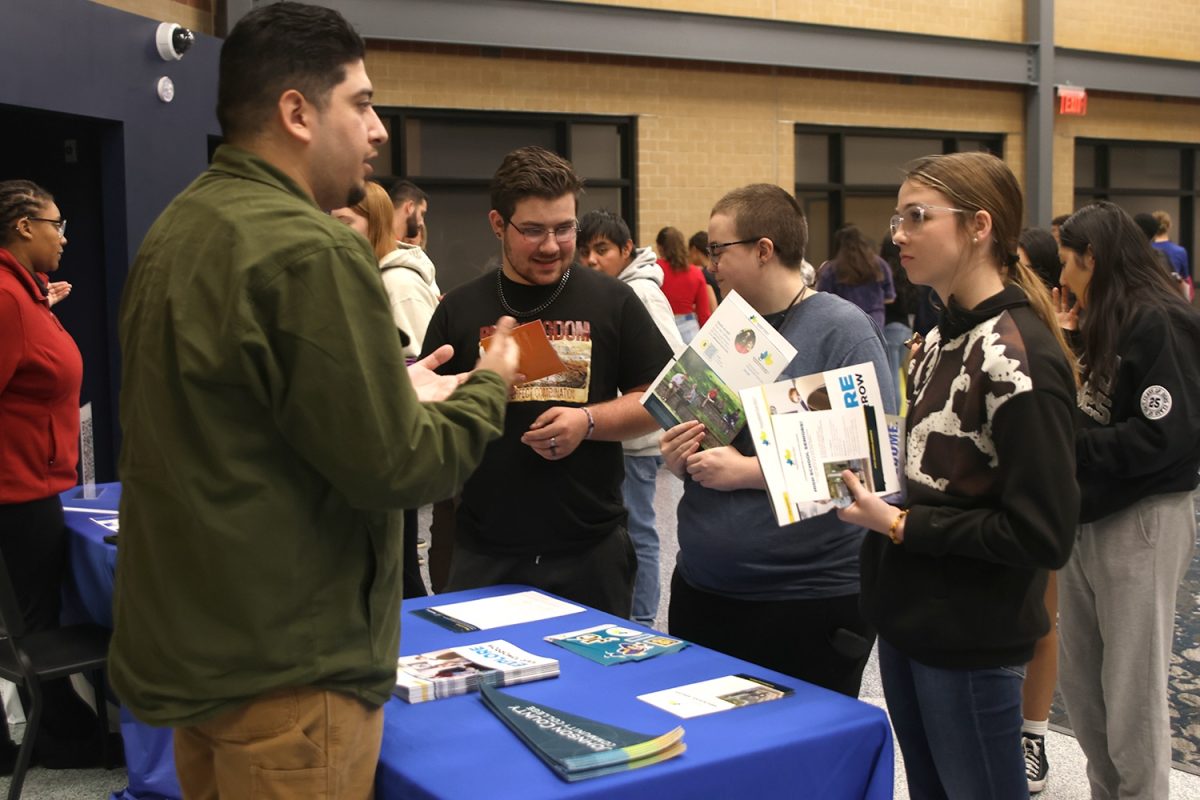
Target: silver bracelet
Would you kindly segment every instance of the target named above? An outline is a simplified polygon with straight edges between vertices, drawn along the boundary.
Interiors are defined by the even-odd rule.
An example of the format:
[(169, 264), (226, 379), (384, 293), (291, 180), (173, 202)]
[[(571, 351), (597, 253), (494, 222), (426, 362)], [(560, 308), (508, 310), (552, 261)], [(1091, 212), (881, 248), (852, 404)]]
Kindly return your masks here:
[(585, 406), (579, 408), (581, 408), (587, 416), (588, 420), (587, 430), (583, 439), (587, 440), (591, 438), (594, 431), (595, 425), (594, 418), (589, 408)]

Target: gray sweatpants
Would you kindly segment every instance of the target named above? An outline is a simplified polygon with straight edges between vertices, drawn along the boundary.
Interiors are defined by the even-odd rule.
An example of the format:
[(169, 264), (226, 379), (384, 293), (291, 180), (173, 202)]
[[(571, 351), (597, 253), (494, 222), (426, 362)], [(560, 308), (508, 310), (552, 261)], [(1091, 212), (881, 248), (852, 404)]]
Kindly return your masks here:
[(1191, 492), (1151, 496), (1118, 513), (1079, 527), (1074, 552), (1058, 578), (1059, 608), (1060, 687), (1075, 735), (1087, 758), (1087, 769), (1093, 800), (1133, 798), (1157, 799), (1168, 797), (1171, 751), (1167, 683), (1172, 646), (1177, 587), (1188, 569), (1196, 538), (1196, 521)]

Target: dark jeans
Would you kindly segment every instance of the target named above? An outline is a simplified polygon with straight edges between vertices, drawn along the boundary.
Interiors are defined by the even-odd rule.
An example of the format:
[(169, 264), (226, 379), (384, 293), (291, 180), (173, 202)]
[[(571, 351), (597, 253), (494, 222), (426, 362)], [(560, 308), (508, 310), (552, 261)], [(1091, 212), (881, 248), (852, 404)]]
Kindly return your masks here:
[(974, 800), (1027, 800), (1029, 793), (1020, 739), (1023, 666), (976, 669), (946, 669), (927, 666), (905, 656), (880, 637), (879, 644), (879, 663), (888, 711), (902, 751), (911, 800), (942, 800), (948, 798), (970, 798)]
[(757, 601), (732, 598), (695, 589), (684, 580), (677, 569), (672, 577), (668, 628), (672, 635), (852, 697), (857, 697), (863, 673), (876, 633), (861, 617), (857, 594), (831, 598), (804, 600)]
[[(24, 503), (0, 505), (0, 546), (26, 627), (26, 633), (58, 628), (61, 603), (61, 589), (66, 567), (66, 548), (67, 534), (61, 502), (57, 494), (47, 498)], [(75, 693), (68, 678), (42, 681), (44, 712), (38, 746), (51, 739), (79, 739), (95, 735), (95, 717), (87, 706)], [(30, 712), (30, 699), (22, 686), (20, 693), (26, 712)], [(0, 730), (7, 734), (6, 726), (0, 725)]]
[(467, 548), (460, 542), (456, 546), (446, 591), (454, 591), (510, 583), (528, 585), (623, 618), (630, 618), (634, 579), (637, 567), (636, 554), (625, 527), (618, 527), (614, 532), (598, 542), (583, 549), (537, 555), (513, 556), (479, 552)]

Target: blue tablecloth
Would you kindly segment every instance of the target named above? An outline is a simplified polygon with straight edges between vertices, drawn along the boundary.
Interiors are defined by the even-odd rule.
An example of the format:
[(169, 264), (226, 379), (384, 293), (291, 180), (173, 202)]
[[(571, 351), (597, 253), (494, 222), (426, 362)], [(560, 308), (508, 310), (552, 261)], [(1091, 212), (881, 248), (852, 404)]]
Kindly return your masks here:
[[(112, 600), (117, 551), (114, 545), (104, 542), (104, 536), (113, 532), (97, 522), (115, 518), (120, 498), (120, 483), (98, 485), (96, 499), (84, 499), (82, 486), (62, 493), (66, 522), (71, 534), (68, 539), (68, 574), (64, 587), (62, 620), (64, 624), (91, 622), (112, 628)], [(116, 800), (177, 800), (182, 797), (174, 769), (172, 733), (170, 729), (152, 727), (137, 721), (123, 706), (119, 712), (129, 784), (126, 790), (112, 795)]]
[[(559, 659), (561, 677), (516, 686), (506, 690), (520, 697), (645, 733), (662, 733), (682, 723), (687, 750), (681, 757), (645, 768), (569, 784), (558, 778), (472, 694), (412, 705), (394, 698), (386, 706), (382, 753), (376, 784), (378, 800), (486, 797), (534, 800), (583, 797), (626, 800), (704, 797), (762, 797), (865, 798), (887, 800), (893, 797), (893, 746), (886, 714), (880, 709), (699, 646), (641, 662), (606, 667), (543, 641), (543, 636), (612, 621), (612, 616), (593, 610), (547, 620), (470, 633), (455, 633), (409, 613), (412, 609), (505, 593), (526, 588), (509, 586), (461, 592), (404, 602), (401, 653), (413, 654), (458, 644), (503, 639), (534, 653)], [(685, 720), (635, 699), (640, 694), (736, 673), (749, 673), (795, 688), (795, 694), (779, 700)]]

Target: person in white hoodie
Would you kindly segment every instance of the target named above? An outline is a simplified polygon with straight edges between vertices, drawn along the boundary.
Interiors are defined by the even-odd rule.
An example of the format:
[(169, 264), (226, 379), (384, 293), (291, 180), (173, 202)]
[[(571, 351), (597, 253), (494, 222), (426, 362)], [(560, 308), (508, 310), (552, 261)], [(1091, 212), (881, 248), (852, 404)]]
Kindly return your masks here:
[[(652, 247), (635, 248), (628, 226), (622, 218), (607, 210), (590, 211), (581, 218), (577, 241), (578, 257), (582, 264), (618, 278), (629, 286), (641, 301), (674, 353), (678, 355), (684, 347), (670, 306), (661, 289), (664, 275)], [(640, 624), (653, 627), (660, 599), (659, 546), (654, 507), (657, 473), (663, 462), (659, 446), (660, 431), (623, 442), (625, 473), (623, 492), (628, 515), (628, 531), (636, 552), (638, 563), (631, 618)]]
[[(379, 261), (382, 280), (402, 343), (403, 353), (410, 364), (419, 356), (429, 323), (441, 293), (436, 283), (434, 266), (420, 247), (397, 240), (393, 226), (393, 205), (388, 193), (377, 183), (367, 181), (365, 196), (356, 205), (331, 210), (330, 215), (366, 237)], [(404, 513), (404, 551), (403, 598), (426, 596), (428, 592), (419, 569), (417, 515), (416, 509), (406, 509)]]

